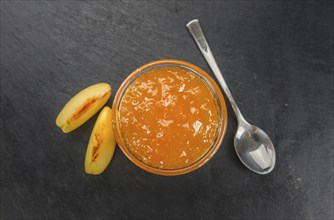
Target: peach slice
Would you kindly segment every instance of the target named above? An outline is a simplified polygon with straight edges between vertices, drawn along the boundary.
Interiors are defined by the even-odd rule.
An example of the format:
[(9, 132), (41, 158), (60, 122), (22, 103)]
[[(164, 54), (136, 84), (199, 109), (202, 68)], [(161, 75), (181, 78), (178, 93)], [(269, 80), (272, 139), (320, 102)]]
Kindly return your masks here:
[(115, 149), (116, 143), (113, 132), (112, 125), (112, 112), (111, 107), (105, 106), (102, 110), (98, 117), (91, 134), (86, 153), (85, 162), (85, 169), (86, 173), (91, 174), (95, 174), (95, 175), (99, 174), (103, 172), (110, 162), (113, 156)]
[(78, 93), (71, 99), (68, 101), (59, 114), (56, 120), (56, 125), (61, 128), (64, 133), (67, 133), (77, 128), (83, 124), (87, 121), (102, 108), (111, 96), (111, 88), (109, 84), (105, 83), (99, 83), (86, 88)]

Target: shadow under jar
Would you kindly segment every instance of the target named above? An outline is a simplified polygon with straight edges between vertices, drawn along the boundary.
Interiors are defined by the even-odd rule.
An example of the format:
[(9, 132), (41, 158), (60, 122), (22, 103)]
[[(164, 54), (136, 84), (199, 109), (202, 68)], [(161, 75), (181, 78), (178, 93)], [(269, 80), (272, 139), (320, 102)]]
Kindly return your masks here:
[(226, 105), (222, 94), (216, 83), (205, 71), (190, 63), (178, 60), (159, 60), (144, 65), (136, 70), (127, 77), (117, 92), (113, 104), (113, 127), (116, 140), (123, 153), (136, 165), (149, 172), (168, 176), (185, 174), (201, 167), (216, 153), (222, 142), (227, 126), (227, 116)]

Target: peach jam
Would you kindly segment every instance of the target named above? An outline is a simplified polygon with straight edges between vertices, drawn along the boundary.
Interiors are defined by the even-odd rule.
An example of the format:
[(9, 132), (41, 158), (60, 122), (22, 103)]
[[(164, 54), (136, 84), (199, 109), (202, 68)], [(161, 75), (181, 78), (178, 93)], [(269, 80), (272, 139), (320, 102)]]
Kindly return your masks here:
[(216, 140), (221, 122), (221, 113), (216, 98), (208, 84), (197, 74), (188, 69), (173, 65), (160, 67), (150, 69), (138, 76), (127, 88), (120, 102), (119, 115), (119, 128), (124, 143), (130, 152), (140, 161), (150, 166), (161, 169), (176, 169), (188, 166), (192, 164), (205, 155)]

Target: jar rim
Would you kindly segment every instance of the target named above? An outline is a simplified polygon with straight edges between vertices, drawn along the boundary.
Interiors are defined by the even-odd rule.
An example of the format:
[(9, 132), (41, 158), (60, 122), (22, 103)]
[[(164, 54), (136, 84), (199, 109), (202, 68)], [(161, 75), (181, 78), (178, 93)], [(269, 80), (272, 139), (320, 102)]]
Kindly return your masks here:
[[(147, 171), (156, 174), (168, 176), (185, 174), (197, 169), (210, 160), (220, 147), (226, 132), (227, 124), (227, 112), (225, 100), (220, 89), (216, 83), (211, 77), (210, 75), (200, 68), (188, 62), (179, 60), (166, 59), (164, 60), (159, 60), (147, 63), (133, 71), (123, 82), (116, 93), (113, 103), (112, 109), (113, 129), (116, 141), (122, 151), (134, 164)], [(144, 162), (135, 156), (127, 147), (122, 138), (119, 120), (119, 109), (122, 98), (128, 87), (141, 75), (155, 68), (167, 67), (165, 66), (175, 66), (188, 69), (189, 70), (200, 77), (213, 93), (214, 95), (220, 110), (220, 127), (218, 128), (218, 132), (213, 143), (204, 154), (191, 164), (180, 168), (170, 169), (155, 167)]]

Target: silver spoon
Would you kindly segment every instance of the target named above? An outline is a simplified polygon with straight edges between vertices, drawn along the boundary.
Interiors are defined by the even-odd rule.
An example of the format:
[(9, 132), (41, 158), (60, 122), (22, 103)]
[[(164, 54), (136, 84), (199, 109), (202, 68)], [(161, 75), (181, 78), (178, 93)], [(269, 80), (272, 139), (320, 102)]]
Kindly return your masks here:
[(262, 129), (250, 124), (245, 120), (240, 111), (220, 71), (207, 42), (198, 20), (194, 19), (186, 25), (188, 29), (198, 46), (203, 55), (213, 72), (224, 91), (229, 100), (236, 115), (238, 126), (234, 141), (235, 150), (239, 158), (244, 165), (251, 170), (259, 174), (268, 174), (273, 170), (276, 160), (276, 155), (274, 147), (270, 138)]

